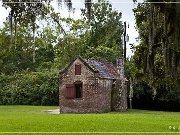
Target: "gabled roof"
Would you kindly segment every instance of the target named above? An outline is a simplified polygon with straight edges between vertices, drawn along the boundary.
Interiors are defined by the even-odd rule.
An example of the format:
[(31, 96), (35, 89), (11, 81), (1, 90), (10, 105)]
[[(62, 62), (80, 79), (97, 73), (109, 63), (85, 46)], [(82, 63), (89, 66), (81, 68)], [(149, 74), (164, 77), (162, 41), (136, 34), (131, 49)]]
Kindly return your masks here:
[(111, 79), (116, 79), (120, 76), (119, 75), (117, 67), (112, 64), (113, 63), (102, 62), (95, 60), (89, 60), (83, 59), (79, 56), (74, 60), (64, 69), (59, 72), (62, 73), (63, 73), (67, 71), (67, 70), (72, 64), (76, 59), (80, 59), (82, 63), (86, 66), (93, 72), (98, 73), (98, 74), (100, 78)]

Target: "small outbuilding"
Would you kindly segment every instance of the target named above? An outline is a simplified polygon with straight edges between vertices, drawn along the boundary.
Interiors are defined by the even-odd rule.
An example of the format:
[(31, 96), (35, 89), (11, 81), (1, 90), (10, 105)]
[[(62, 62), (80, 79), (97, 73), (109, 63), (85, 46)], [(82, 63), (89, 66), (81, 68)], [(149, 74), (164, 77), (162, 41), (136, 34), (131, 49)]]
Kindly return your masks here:
[(70, 63), (64, 70), (60, 71), (59, 76), (59, 95), (60, 113), (100, 113), (114, 111), (127, 111), (127, 91), (126, 80), (123, 75), (124, 68), (123, 59), (117, 59), (117, 66), (107, 62), (103, 62), (95, 60), (84, 59), (80, 57), (78, 57)]

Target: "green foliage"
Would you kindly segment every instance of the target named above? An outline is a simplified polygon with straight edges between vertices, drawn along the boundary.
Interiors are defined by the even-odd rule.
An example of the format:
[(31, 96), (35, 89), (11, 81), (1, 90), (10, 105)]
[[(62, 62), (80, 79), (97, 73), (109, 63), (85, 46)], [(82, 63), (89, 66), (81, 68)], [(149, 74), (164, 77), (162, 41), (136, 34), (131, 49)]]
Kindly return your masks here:
[(120, 52), (114, 48), (112, 48), (101, 46), (99, 46), (95, 48), (93, 47), (92, 47), (88, 49), (87, 49), (86, 53), (84, 57), (88, 58), (92, 58), (98, 60), (102, 60), (111, 62), (115, 64), (116, 62), (116, 58), (118, 58), (120, 54), (119, 54)]
[[(13, 13), (13, 19), (17, 19), (17, 23), (13, 22), (6, 22), (4, 23), (6, 27), (1, 30), (0, 35), (1, 46), (0, 55), (2, 58), (0, 62), (0, 69), (2, 73), (8, 74), (12, 74), (15, 72), (21, 72), (25, 70), (32, 71), (37, 71), (46, 69), (50, 70), (52, 68), (62, 68), (73, 59), (78, 55), (87, 58), (93, 58), (104, 59), (111, 62), (115, 62), (115, 58), (122, 56), (122, 44), (121, 37), (123, 30), (121, 19), (121, 13), (118, 12), (112, 9), (112, 5), (105, 1), (101, 1), (101, 3), (96, 3), (92, 4), (91, 11), (92, 14), (90, 22), (85, 11), (82, 11), (82, 19), (76, 20), (71, 19), (73, 18), (63, 18), (57, 13), (55, 13), (54, 9), (46, 3), (47, 4), (40, 3), (34, 4), (30, 3), (27, 5), (27, 9), (24, 9), (24, 5), (28, 1), (25, 1), (24, 4), (15, 3), (15, 6), (11, 3), (4, 3), (4, 7), (10, 7)], [(36, 20), (42, 21), (42, 19), (47, 22), (47, 26), (45, 26), (40, 29), (36, 22), (34, 22), (32, 30), (32, 22), (28, 20), (33, 12), (28, 16), (27, 12), (32, 10), (37, 12)], [(23, 14), (27, 15), (27, 22), (22, 22), (24, 21), (19, 19)], [(14, 27), (10, 27), (10, 23), (16, 26)], [(37, 10), (38, 6), (42, 6), (43, 7)], [(21, 7), (19, 11), (17, 7)]]
[(122, 54), (122, 42), (121, 37), (123, 33), (123, 28), (121, 20), (121, 13), (116, 11), (112, 9), (112, 5), (106, 1), (104, 0), (99, 0), (99, 2), (97, 3), (92, 4), (91, 11), (92, 15), (90, 21), (88, 18), (86, 11), (82, 10), (83, 19), (85, 23), (89, 24), (90, 29), (89, 33), (90, 32), (88, 39), (87, 45), (89, 48), (92, 47), (97, 48), (95, 47), (101, 46), (117, 49), (114, 51), (119, 51), (119, 56), (123, 55)]
[(82, 10), (82, 19), (76, 20), (70, 19), (72, 18), (62, 19), (62, 21), (66, 22), (67, 27), (68, 25), (68, 30), (64, 36), (62, 37), (64, 38), (58, 38), (58, 42), (55, 46), (54, 48), (55, 56), (55, 63), (57, 67), (62, 68), (74, 59), (77, 55), (81, 55), (84, 58), (92, 58), (102, 60), (104, 60), (115, 63), (116, 58), (122, 56), (122, 42), (121, 37), (123, 33), (123, 28), (121, 20), (121, 13), (118, 12), (112, 9), (112, 5), (110, 4), (106, 1), (101, 1), (100, 3), (96, 3), (92, 4), (91, 9), (91, 13), (92, 15), (90, 21), (89, 19), (89, 15), (86, 10)]
[(35, 72), (18, 74), (10, 75), (1, 74), (0, 77), (0, 104), (17, 104), (28, 105), (26, 104), (33, 105), (58, 105), (58, 82), (57, 73), (47, 72), (48, 71), (44, 72)]
[[(162, 101), (168, 102), (171, 101), (179, 103), (180, 95), (179, 91), (180, 89), (180, 84), (179, 71), (177, 70), (180, 65), (179, 64), (179, 50), (175, 47), (179, 45), (176, 42), (175, 44), (177, 31), (174, 28), (178, 29), (179, 22), (173, 18), (175, 17), (179, 17), (179, 13), (174, 11), (178, 8), (178, 4), (175, 6), (171, 3), (156, 4), (150, 3), (138, 3), (137, 8), (133, 9), (135, 16), (137, 29), (139, 33), (140, 44), (135, 47), (135, 51), (134, 55), (132, 59), (126, 63), (129, 75), (132, 79), (134, 86), (134, 92), (135, 96), (142, 95), (148, 90), (144, 88), (148, 88), (152, 99), (156, 99)], [(151, 0), (147, 0), (148, 2), (152, 2)], [(164, 2), (160, 0), (159, 2)]]

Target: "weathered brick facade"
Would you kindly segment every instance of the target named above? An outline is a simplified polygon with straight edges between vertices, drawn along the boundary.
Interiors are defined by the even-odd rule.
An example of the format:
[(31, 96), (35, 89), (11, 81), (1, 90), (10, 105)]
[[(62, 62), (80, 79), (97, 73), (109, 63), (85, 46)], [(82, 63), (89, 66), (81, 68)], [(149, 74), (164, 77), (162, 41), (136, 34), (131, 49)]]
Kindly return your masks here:
[[(60, 72), (60, 77), (59, 94), (60, 112), (63, 113), (95, 113), (110, 112), (114, 105), (111, 104), (116, 103), (116, 107), (118, 103), (111, 99), (113, 98), (112, 97), (112, 91), (113, 85), (117, 85), (114, 83), (116, 79), (108, 78), (104, 78), (99, 76), (99, 72), (93, 67), (90, 67), (83, 59), (79, 58), (78, 58), (70, 64), (63, 72)], [(67, 88), (67, 84), (74, 84), (77, 82), (82, 82), (82, 89), (81, 98), (70, 98), (70, 99), (65, 97), (65, 92)], [(75, 65), (81, 65), (81, 74), (79, 75), (75, 75)], [(123, 98), (124, 102), (120, 102), (122, 103), (120, 104), (124, 103), (123, 108), (117, 109), (113, 109), (116, 110), (127, 109), (127, 103), (126, 99)], [(118, 88), (113, 87), (118, 90), (119, 90), (119, 86)], [(123, 90), (121, 89), (121, 92), (125, 91)], [(126, 96), (126, 92), (125, 93), (125, 95), (122, 96)]]

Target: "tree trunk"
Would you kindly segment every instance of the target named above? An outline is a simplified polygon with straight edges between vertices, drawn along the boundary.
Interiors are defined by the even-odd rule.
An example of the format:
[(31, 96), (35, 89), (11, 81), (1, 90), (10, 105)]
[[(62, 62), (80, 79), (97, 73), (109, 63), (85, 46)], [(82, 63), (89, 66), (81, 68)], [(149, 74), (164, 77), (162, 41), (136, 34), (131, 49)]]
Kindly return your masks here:
[(151, 4), (150, 7), (150, 18), (149, 23), (150, 21), (149, 37), (149, 46), (148, 50), (147, 65), (147, 69), (150, 74), (153, 75), (154, 63), (154, 54), (153, 50), (154, 52), (153, 48), (154, 42), (154, 36), (155, 38), (154, 33), (155, 26), (154, 28), (155, 23), (154, 25), (155, 20), (153, 19), (155, 19), (154, 14), (154, 8), (155, 8), (153, 4)]
[(36, 56), (35, 51), (36, 47), (35, 46), (35, 20), (34, 18), (33, 25), (33, 62), (34, 64), (36, 60), (35, 59), (35, 54)]
[(17, 37), (17, 19), (15, 14), (14, 21), (14, 31), (15, 29), (14, 38), (14, 48), (16, 51), (16, 47)]
[(9, 47), (9, 51), (11, 51), (11, 48), (13, 44), (13, 20), (14, 10), (12, 8), (11, 10), (9, 18), (10, 16), (9, 20), (10, 18), (10, 23), (11, 37), (11, 43)]

